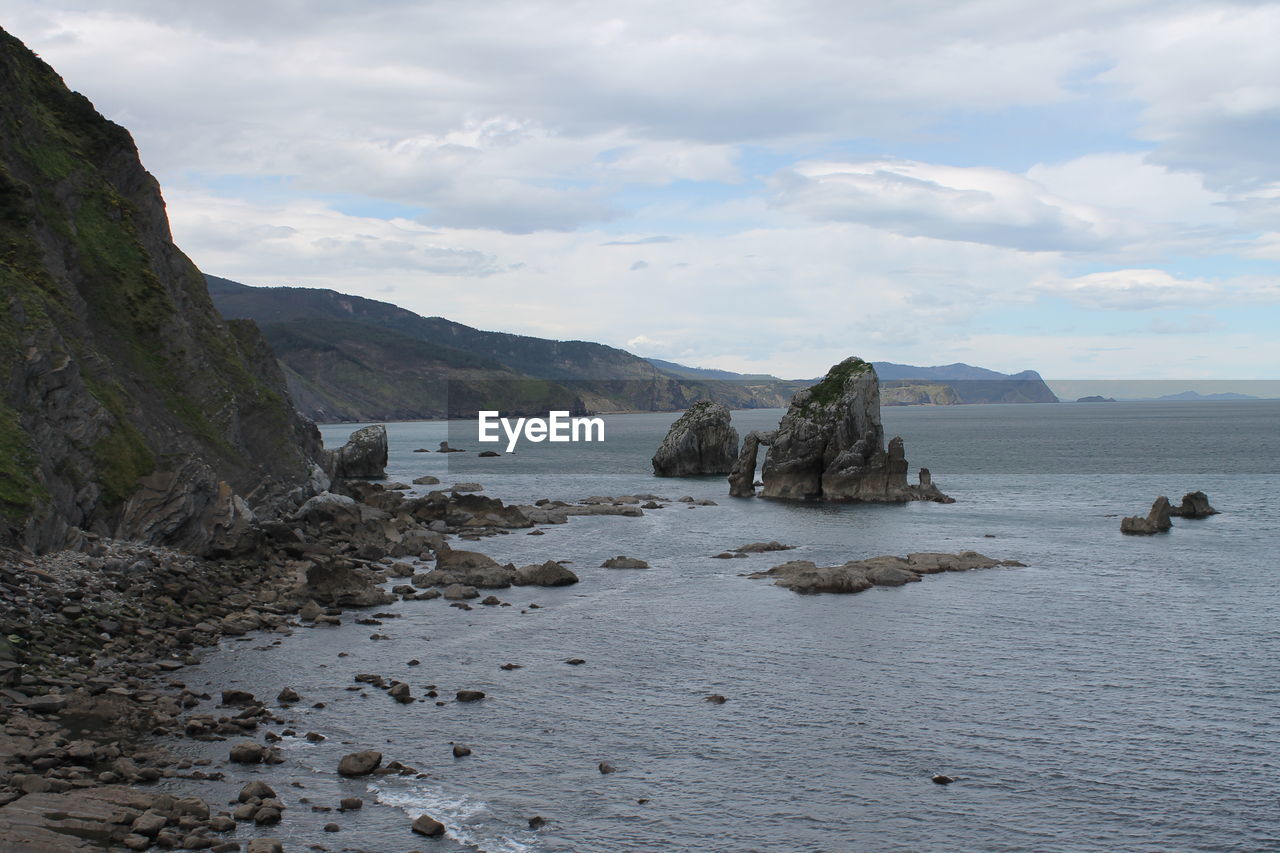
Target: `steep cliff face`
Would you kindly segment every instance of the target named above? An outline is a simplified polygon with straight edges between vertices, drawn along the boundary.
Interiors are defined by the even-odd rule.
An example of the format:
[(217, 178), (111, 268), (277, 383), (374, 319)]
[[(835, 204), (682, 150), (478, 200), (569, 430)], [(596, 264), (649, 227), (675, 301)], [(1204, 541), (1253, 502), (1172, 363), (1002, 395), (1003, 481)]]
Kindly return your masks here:
[(880, 413), (879, 383), (874, 367), (859, 358), (850, 358), (834, 366), (818, 384), (795, 395), (776, 432), (750, 434), (730, 478), (731, 495), (747, 496), (753, 493), (749, 478), (754, 471), (758, 444), (771, 447), (762, 470), (762, 497), (802, 500), (901, 502), (916, 500), (951, 501), (932, 485), (927, 469), (921, 469), (919, 485), (907, 485), (907, 465), (902, 439), (895, 437), (886, 447)]
[(74, 540), (77, 529), (204, 550), (229, 547), (250, 516), (250, 507), (266, 509), (306, 483), (322, 453), (315, 426), (295, 415), (270, 350), (252, 323), (225, 324), (214, 309), (199, 271), (173, 244), (159, 187), (142, 165), (128, 131), (104, 119), (85, 98), (68, 90), (56, 73), (8, 33), (0, 33), (0, 357), (0, 539), (42, 550)]

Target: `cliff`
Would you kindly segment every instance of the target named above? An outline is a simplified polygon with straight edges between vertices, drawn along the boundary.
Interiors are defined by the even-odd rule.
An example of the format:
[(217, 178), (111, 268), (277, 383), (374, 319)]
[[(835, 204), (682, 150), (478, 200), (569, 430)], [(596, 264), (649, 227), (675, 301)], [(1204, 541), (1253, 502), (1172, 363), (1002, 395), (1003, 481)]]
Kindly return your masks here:
[(595, 412), (682, 410), (698, 399), (709, 399), (736, 408), (780, 407), (797, 388), (769, 377), (722, 381), (711, 377), (673, 375), (624, 350), (589, 341), (561, 341), (478, 329), (440, 317), (424, 317), (392, 304), (322, 289), (291, 287), (254, 287), (207, 275), (211, 296), (224, 317), (252, 319), (260, 325), (275, 349), (304, 412), (320, 421), (403, 420), (473, 415), (477, 408), (495, 408), (507, 413), (534, 413), (577, 405)]
[(129, 132), (102, 117), (84, 97), (69, 90), (55, 72), (12, 36), (0, 30), (0, 303), (0, 367), (0, 540), (41, 550), (76, 541), (77, 529), (206, 551), (231, 547), (252, 516), (251, 507), (267, 513), (306, 483), (322, 453), (316, 428), (295, 414), (278, 367), (253, 323), (222, 321), (210, 300), (202, 275), (173, 244), (158, 183), (142, 166)]

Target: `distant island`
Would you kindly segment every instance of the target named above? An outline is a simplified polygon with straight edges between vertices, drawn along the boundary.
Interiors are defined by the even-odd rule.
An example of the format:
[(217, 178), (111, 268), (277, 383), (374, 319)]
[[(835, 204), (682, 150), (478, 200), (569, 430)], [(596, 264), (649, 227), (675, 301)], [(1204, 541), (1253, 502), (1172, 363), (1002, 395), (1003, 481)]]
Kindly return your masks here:
[(1233, 392), (1227, 392), (1204, 394), (1189, 390), (1180, 393), (1165, 395), (1155, 398), (1155, 401), (1168, 402), (1197, 402), (1243, 400), (1261, 400), (1261, 397)]
[(1113, 403), (1117, 402), (1115, 398), (1105, 397), (1098, 395), (1079, 397), (1076, 401), (1078, 403)]

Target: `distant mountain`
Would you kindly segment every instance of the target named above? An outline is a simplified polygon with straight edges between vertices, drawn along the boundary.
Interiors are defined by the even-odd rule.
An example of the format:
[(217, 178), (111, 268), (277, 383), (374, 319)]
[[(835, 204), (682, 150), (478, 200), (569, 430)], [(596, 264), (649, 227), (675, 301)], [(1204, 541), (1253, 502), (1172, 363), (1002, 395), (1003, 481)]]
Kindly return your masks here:
[(425, 317), (391, 304), (326, 290), (294, 287), (252, 287), (215, 276), (206, 276), (213, 301), (224, 317), (256, 320), (279, 357), (300, 410), (319, 421), (401, 420), (473, 416), (477, 408), (495, 408), (512, 415), (563, 407), (600, 412), (681, 410), (695, 400), (709, 398), (735, 408), (784, 406), (790, 395), (782, 396), (767, 383), (752, 380), (716, 381), (701, 376), (675, 376), (624, 350), (588, 341), (559, 341), (477, 329), (439, 317)]
[(741, 374), (723, 370), (692, 367), (656, 358), (647, 357), (643, 359), (670, 376), (689, 379), (723, 381), (745, 381), (780, 382), (787, 381), (768, 374)]
[(1155, 398), (1156, 401), (1169, 401), (1192, 402), (1215, 401), (1246, 400), (1256, 400), (1263, 399), (1255, 396), (1233, 392), (1227, 392), (1203, 394), (1191, 390), (1173, 394), (1165, 395)]
[(984, 403), (1034, 403), (1059, 402), (1057, 398), (1036, 371), (1028, 370), (1013, 374), (1004, 374), (991, 370), (962, 363), (925, 367), (884, 362), (872, 362), (881, 381), (881, 398), (884, 405), (912, 405), (923, 404), (946, 405)]

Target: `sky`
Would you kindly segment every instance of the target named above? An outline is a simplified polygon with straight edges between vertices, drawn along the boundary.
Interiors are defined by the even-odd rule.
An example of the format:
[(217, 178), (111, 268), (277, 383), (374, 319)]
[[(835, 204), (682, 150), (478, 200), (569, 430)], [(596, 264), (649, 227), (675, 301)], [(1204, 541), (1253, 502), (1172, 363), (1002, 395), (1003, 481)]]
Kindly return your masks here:
[(593, 340), (696, 366), (812, 378), (847, 356), (925, 365), (962, 361), (1006, 372), (1035, 368), (1047, 377), (1087, 379), (1278, 379), (1280, 368), (1280, 3), (1078, 0), (1074, 3), (805, 0), (690, 2), (220, 0), (214, 3), (0, 0), (0, 25), (29, 45), (108, 117), (130, 129), (165, 195), (176, 241), (204, 271), (250, 284), (332, 288), (484, 328), (557, 338)]

